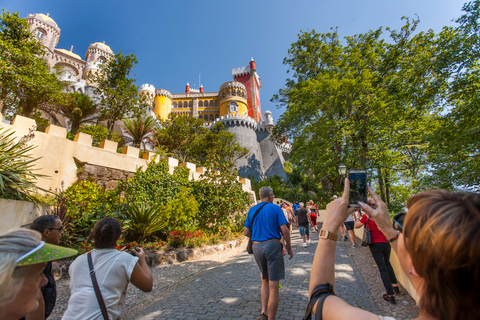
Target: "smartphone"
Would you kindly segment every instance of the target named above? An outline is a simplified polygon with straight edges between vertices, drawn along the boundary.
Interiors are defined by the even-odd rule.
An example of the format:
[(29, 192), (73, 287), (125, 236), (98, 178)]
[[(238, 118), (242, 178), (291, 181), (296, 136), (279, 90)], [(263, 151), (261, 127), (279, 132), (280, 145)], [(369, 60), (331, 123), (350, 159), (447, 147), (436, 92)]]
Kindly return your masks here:
[(367, 203), (367, 187), (366, 170), (362, 169), (352, 169), (348, 171), (348, 178), (350, 182), (350, 190), (349, 203), (349, 207), (359, 208), (358, 202)]

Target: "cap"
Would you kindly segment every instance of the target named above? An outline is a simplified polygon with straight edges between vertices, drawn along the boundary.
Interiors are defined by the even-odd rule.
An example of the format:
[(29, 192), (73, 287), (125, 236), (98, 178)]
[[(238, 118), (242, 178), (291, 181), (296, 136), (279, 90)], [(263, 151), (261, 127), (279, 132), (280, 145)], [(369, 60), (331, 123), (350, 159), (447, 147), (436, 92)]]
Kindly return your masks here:
[(77, 254), (77, 250), (55, 245), (45, 243), (44, 241), (41, 241), (37, 247), (33, 249), (21, 256), (17, 258), (16, 262), (17, 266), (25, 266), (30, 265), (52, 261), (72, 256)]

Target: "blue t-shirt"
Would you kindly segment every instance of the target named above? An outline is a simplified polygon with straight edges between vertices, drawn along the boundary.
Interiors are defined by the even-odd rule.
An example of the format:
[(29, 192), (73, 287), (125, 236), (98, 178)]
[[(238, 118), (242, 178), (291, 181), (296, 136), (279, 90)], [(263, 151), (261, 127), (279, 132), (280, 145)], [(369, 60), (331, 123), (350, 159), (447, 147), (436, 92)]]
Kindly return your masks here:
[[(253, 241), (264, 241), (272, 239), (281, 239), (280, 226), (288, 223), (282, 210), (279, 206), (272, 203), (267, 203), (260, 211), (255, 218), (253, 227), (253, 231), (251, 239)], [(265, 202), (261, 202), (250, 209), (247, 216), (244, 226), (252, 231), (252, 224), (251, 226), (252, 219), (255, 213)]]
[(292, 205), (294, 213), (295, 215), (295, 211), (299, 208), (299, 204), (294, 204)]

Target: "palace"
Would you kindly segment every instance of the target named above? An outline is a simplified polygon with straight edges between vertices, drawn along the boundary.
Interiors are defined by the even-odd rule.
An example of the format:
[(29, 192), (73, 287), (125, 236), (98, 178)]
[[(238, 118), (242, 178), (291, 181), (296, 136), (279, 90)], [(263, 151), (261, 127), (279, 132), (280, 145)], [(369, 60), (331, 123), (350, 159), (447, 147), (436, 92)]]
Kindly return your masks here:
[[(238, 143), (249, 150), (249, 154), (236, 162), (240, 177), (246, 177), (250, 176), (257, 180), (277, 175), (283, 179), (287, 178), (283, 164), (292, 149), (289, 143), (276, 143), (270, 139), (271, 130), (274, 125), (272, 113), (266, 110), (263, 120), (260, 99), (261, 79), (257, 72), (255, 62), (252, 58), (248, 65), (232, 70), (233, 81), (229, 81), (222, 84), (217, 92), (205, 92), (202, 85), (197, 89), (192, 89), (187, 82), (185, 93), (172, 93), (165, 89), (157, 88), (150, 84), (142, 84), (138, 95), (145, 95), (153, 104), (153, 113), (160, 119), (167, 119), (170, 114), (179, 115), (186, 115), (204, 119), (208, 127), (218, 121), (223, 122), (226, 130), (235, 133)], [(67, 91), (79, 91), (95, 98), (94, 89), (95, 84), (88, 81), (88, 76), (99, 71), (99, 65), (114, 56), (114, 52), (105, 43), (97, 42), (90, 44), (85, 56), (85, 60), (73, 52), (73, 46), (68, 50), (56, 48), (60, 37), (60, 29), (55, 21), (49, 15), (39, 13), (29, 14), (26, 19), (32, 31), (46, 48), (46, 53), (45, 57), (50, 67), (61, 67), (63, 71), (61, 75), (61, 79), (69, 82)], [(63, 126), (67, 126), (65, 119), (58, 119)], [(121, 126), (116, 126), (116, 131), (121, 130)]]

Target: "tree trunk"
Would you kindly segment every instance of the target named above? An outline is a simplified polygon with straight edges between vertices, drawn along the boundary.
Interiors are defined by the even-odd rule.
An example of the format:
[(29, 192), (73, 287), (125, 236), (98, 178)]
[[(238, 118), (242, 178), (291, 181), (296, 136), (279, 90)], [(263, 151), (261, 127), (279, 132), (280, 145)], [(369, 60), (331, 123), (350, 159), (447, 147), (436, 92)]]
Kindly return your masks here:
[(74, 135), (76, 135), (78, 130), (79, 130), (79, 124), (77, 123), (72, 123), (71, 126), (71, 130), (70, 132)]
[(385, 172), (385, 186), (386, 200), (386, 204), (389, 205), (390, 203), (390, 181), (389, 176), (390, 172), (391, 171), (387, 170)]
[(384, 185), (384, 182), (382, 173), (381, 168), (377, 168), (378, 181), (380, 190), (381, 196), (382, 201), (386, 201)]

